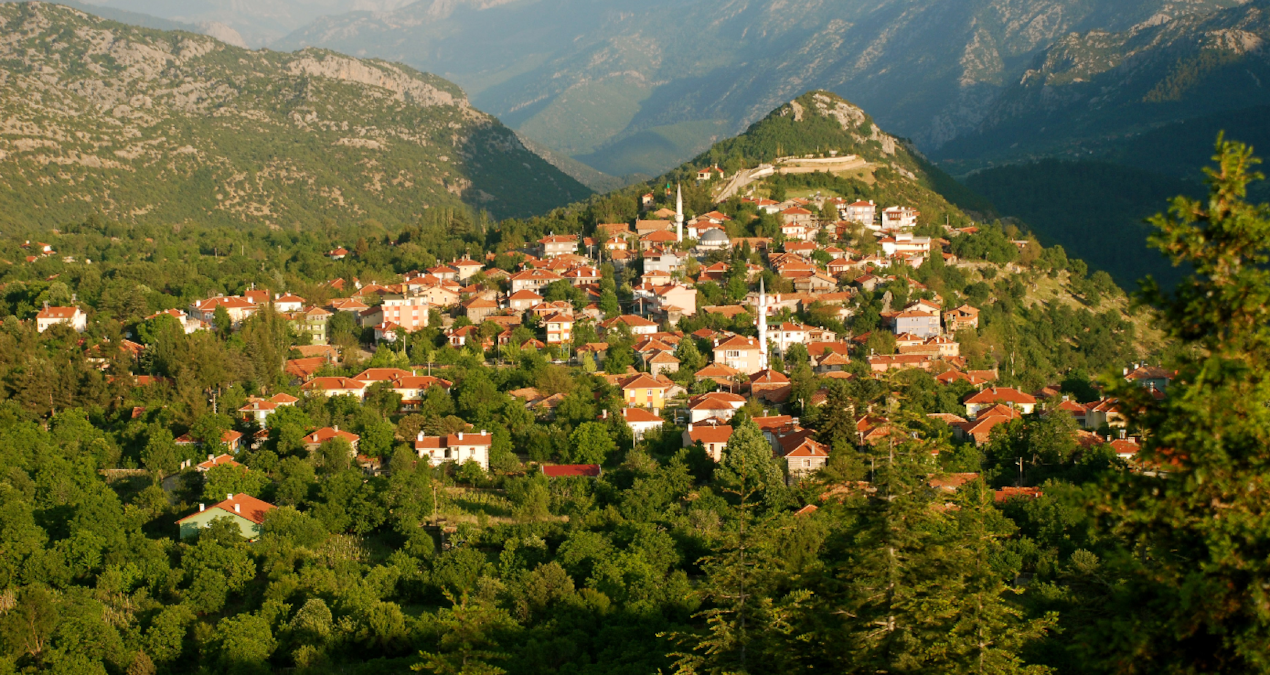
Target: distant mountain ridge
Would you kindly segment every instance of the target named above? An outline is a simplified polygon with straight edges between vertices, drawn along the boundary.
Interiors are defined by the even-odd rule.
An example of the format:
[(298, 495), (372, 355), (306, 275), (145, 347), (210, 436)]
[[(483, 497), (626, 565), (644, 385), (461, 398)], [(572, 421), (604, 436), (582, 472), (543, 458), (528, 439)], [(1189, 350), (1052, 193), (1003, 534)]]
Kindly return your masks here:
[(439, 77), (381, 61), (359, 60), (319, 49), (288, 54), (240, 49), (201, 35), (136, 28), (104, 20), (67, 7), (32, 2), (0, 5), (0, 140), (0, 220), (55, 225), (96, 213), (119, 221), (177, 223), (192, 219), (290, 226), (317, 223), (325, 219), (375, 219), (384, 222), (412, 222), (430, 209), (488, 209), (495, 217), (528, 216), (587, 196), (591, 192), (525, 148), (513, 131), (473, 107), (458, 87)]
[(805, 90), (824, 89), (846, 96), (871, 111), (885, 127), (929, 150), (977, 127), (1001, 93), (1020, 77), (1037, 55), (1072, 32), (1096, 29), (1117, 31), (1237, 5), (1239, 0), (812, 0), (796, 3), (750, 0), (558, 0), (423, 0), (391, 12), (363, 12), (322, 18), (275, 44), (279, 49), (318, 45), (354, 54), (399, 60), (450, 77), (471, 92), (475, 102), (530, 138), (609, 174), (660, 173), (742, 129)]
[(936, 151), (937, 157), (962, 160), (1004, 160), (1037, 155), (1082, 156), (1101, 154), (1131, 135), (1147, 132), (1156, 126), (1270, 103), (1270, 56), (1265, 47), (1270, 38), (1270, 0), (1252, 0), (1242, 5), (1206, 15), (1195, 15), (1141, 25), (1122, 32), (1098, 31), (1069, 35), (1048, 48), (1012, 87), (1004, 91), (978, 127)]

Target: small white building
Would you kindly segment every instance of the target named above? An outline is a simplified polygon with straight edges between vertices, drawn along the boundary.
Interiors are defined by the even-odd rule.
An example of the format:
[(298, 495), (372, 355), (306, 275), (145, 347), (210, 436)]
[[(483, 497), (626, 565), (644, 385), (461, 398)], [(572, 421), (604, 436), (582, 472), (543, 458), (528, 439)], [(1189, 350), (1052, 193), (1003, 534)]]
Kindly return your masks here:
[[(625, 421), (636, 439), (642, 439), (646, 433), (652, 430), (661, 428), (664, 423), (662, 418), (645, 408), (639, 407), (628, 407), (623, 409), (622, 414)], [(603, 417), (608, 418), (606, 410)]]
[(443, 437), (429, 437), (420, 432), (415, 441), (415, 448), (419, 458), (427, 458), (433, 467), (446, 462), (453, 462), (460, 465), (470, 460), (478, 463), (483, 470), (488, 470), (490, 450), (492, 446), (492, 435), (483, 429), (479, 434), (468, 432), (460, 432)]

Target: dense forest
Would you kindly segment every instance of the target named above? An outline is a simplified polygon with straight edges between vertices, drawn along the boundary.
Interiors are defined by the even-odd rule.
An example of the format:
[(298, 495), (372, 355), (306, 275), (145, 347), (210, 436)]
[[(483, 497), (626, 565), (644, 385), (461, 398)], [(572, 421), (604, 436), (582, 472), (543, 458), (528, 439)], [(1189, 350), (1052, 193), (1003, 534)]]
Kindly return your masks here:
[(1095, 268), (1109, 273), (1121, 287), (1133, 288), (1138, 280), (1150, 275), (1167, 286), (1175, 285), (1183, 276), (1184, 270), (1172, 267), (1158, 252), (1148, 247), (1147, 236), (1151, 230), (1146, 221), (1166, 199), (1179, 194), (1193, 195), (1203, 191), (1197, 183), (1123, 165), (1092, 161), (1064, 161), (1050, 159), (1027, 164), (998, 167), (974, 173), (965, 179), (967, 187), (991, 200), (1000, 213), (1022, 220), (1047, 244), (1057, 244)]

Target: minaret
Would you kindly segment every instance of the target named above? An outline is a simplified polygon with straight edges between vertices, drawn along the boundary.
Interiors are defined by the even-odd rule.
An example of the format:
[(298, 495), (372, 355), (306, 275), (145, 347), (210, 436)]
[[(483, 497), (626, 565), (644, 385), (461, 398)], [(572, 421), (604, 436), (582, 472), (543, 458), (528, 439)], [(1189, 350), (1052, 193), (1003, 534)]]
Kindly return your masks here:
[(676, 226), (677, 242), (682, 244), (683, 238), (683, 226), (684, 220), (682, 194), (681, 186), (677, 184), (676, 218)]
[(758, 316), (757, 320), (758, 332), (758, 338), (760, 345), (760, 370), (766, 370), (768, 366), (767, 341), (767, 330), (765, 288), (764, 280), (760, 278), (760, 295), (758, 303)]

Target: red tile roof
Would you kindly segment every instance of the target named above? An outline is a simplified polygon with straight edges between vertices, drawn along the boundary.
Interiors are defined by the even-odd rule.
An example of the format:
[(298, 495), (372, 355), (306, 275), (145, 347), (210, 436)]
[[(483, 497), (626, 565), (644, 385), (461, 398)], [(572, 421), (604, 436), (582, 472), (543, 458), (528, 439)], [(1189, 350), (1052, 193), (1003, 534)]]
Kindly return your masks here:
[(601, 469), (600, 465), (594, 464), (580, 464), (578, 465), (545, 465), (541, 467), (543, 475), (550, 478), (565, 477), (597, 477), (601, 475)]
[[(220, 509), (234, 515), (239, 516), (257, 524), (262, 524), (266, 513), (277, 507), (273, 505), (245, 494), (235, 494), (220, 503), (214, 505), (209, 509)], [(181, 519), (176, 522), (183, 523), (198, 514), (192, 514)]]

